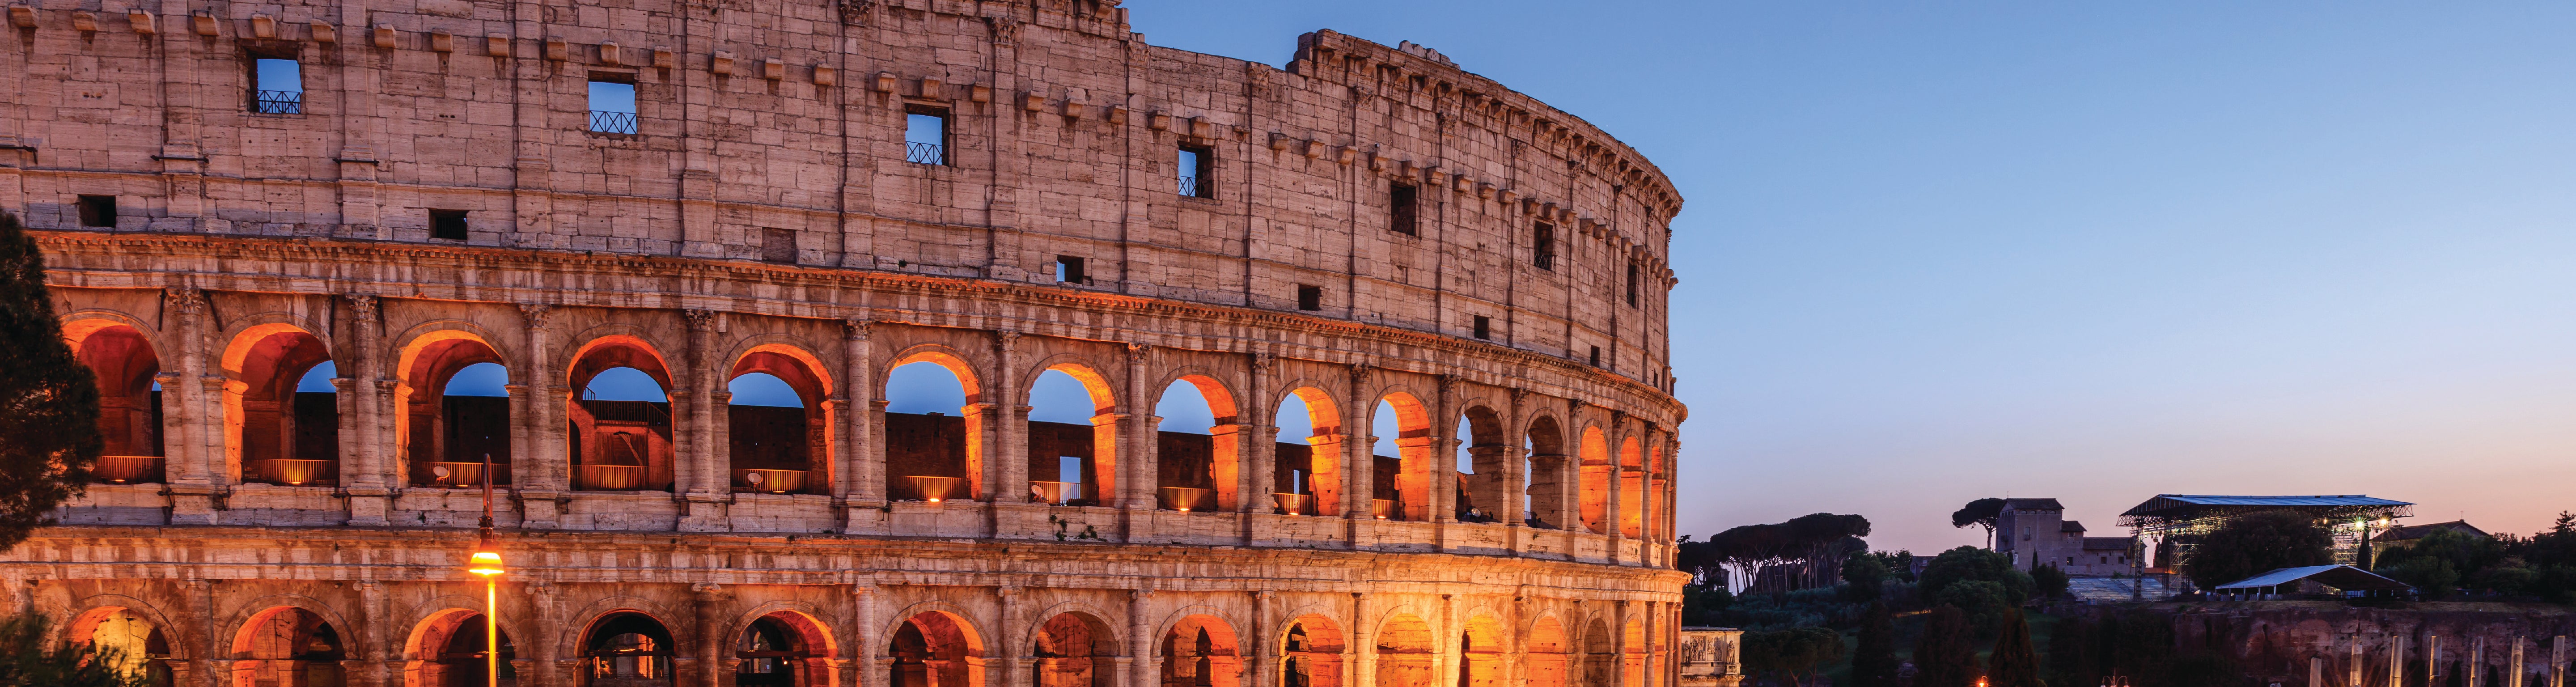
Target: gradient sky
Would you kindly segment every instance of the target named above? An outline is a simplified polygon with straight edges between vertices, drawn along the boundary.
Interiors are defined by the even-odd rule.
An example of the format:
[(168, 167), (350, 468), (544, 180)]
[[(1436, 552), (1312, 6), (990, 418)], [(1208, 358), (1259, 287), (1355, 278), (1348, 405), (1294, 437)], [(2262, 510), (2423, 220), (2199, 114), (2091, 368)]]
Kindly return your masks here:
[(2059, 497), (2098, 534), (2109, 534), (2118, 512), (2157, 493), (2362, 493), (2419, 502), (2417, 523), (2465, 517), (2490, 531), (2534, 532), (2576, 497), (2576, 161), (2576, 5), (2528, 3), (1591, 2), (1318, 0), (1284, 3), (1130, 0), (1131, 22), (1155, 44), (1282, 65), (1300, 33), (1324, 27), (1391, 45), (1409, 39), (1448, 53), (1458, 64), (1587, 119), (1639, 149), (1671, 176), (1689, 202), (1674, 224), (1676, 377), (1693, 416), (1684, 426), (1682, 532), (1697, 534), (1820, 511), (1866, 514), (1877, 526), (1876, 546), (1924, 552), (1980, 539), (1946, 523), (1956, 506), (1980, 496)]

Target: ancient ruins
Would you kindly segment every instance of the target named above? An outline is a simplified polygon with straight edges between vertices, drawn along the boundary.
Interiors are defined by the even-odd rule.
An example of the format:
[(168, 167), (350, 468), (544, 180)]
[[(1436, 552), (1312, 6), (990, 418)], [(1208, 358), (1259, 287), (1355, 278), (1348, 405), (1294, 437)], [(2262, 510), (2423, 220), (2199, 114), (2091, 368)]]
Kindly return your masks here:
[[(39, 231), (73, 346), (101, 377), (109, 452), (87, 497), (0, 562), (11, 608), (52, 615), (66, 640), (126, 649), (131, 666), (171, 686), (483, 685), (483, 586), (463, 569), (490, 479), (503, 558), (498, 611), (504, 684), (1110, 687), (1680, 687), (1679, 573), (1670, 568), (1677, 424), (1666, 329), (1668, 223), (1682, 201), (1655, 165), (1591, 124), (1461, 69), (1436, 51), (1319, 31), (1300, 37), (1286, 68), (1147, 45), (1115, 0), (107, 2), (24, 0), (10, 7), (0, 77), (0, 203)], [(966, 403), (932, 412), (890, 411), (887, 378), (917, 362), (951, 378)], [(1054, 371), (1088, 390), (1088, 422), (1030, 421), (1032, 382)], [(1163, 431), (1152, 410), (1177, 381), (1216, 416), (1205, 433)], [(613, 372), (658, 386), (659, 401), (591, 399), (593, 378)], [(755, 374), (794, 390), (784, 402), (734, 406), (731, 384)], [(1733, 672), (1732, 639), (1700, 649), (1694, 684)], [(1388, 456), (1372, 450), (1381, 406), (1400, 427)], [(1280, 437), (1283, 406), (1314, 430)]]

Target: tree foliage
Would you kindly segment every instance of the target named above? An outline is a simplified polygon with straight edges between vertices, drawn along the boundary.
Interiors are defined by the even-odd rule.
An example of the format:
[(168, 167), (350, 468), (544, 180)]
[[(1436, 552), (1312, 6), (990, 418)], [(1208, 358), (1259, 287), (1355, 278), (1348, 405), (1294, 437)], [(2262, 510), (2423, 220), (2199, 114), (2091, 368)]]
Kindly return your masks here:
[(1933, 559), (1920, 574), (1916, 590), (1921, 599), (1928, 604), (1942, 603), (1943, 593), (1947, 587), (1960, 582), (1971, 581), (1993, 582), (2000, 586), (2006, 604), (2017, 606), (2028, 598), (2034, 583), (2029, 575), (2013, 568), (2008, 555), (1971, 546), (1961, 546), (1942, 553)]
[(1892, 611), (1882, 602), (1872, 602), (1859, 630), (1854, 651), (1850, 679), (1851, 687), (1899, 687), (1899, 662), (1895, 655), (1896, 641)]
[(2039, 671), (2039, 658), (2032, 643), (2029, 625), (2023, 613), (2017, 609), (2007, 609), (2001, 631), (1990, 653), (1986, 674), (1989, 679), (1989, 687), (2044, 687)]
[(2324, 565), (2332, 563), (2332, 538), (2327, 528), (2308, 516), (2293, 511), (2269, 511), (2249, 514), (2231, 519), (2201, 538), (2197, 550), (2188, 557), (2186, 571), (2193, 582), (2201, 588), (2208, 589), (2280, 568)]
[(1764, 566), (1796, 563), (1803, 566), (1795, 572), (1802, 588), (1828, 586), (1832, 580), (1831, 569), (1843, 560), (1843, 551), (1855, 537), (1868, 536), (1871, 526), (1864, 516), (1816, 513), (1781, 523), (1736, 526), (1712, 536), (1705, 542), (1684, 542), (1680, 562), (1684, 568), (1723, 569), (1741, 585), (1749, 585)]
[(47, 621), (43, 616), (31, 614), (0, 620), (0, 687), (139, 687), (143, 681), (114, 670), (120, 658), (113, 649), (100, 651), (87, 646), (50, 648), (45, 640)]
[(1993, 637), (2002, 630), (2006, 615), (2015, 605), (2007, 600), (2003, 585), (1997, 582), (1982, 580), (1964, 580), (1947, 585), (1936, 598), (1937, 603), (1959, 609), (1979, 637)]
[(2029, 574), (2033, 581), (2033, 592), (2039, 599), (2061, 599), (2067, 594), (2070, 583), (2068, 576), (2054, 563), (2037, 565)]
[(1803, 627), (1784, 630), (1745, 633), (1740, 646), (1740, 660), (1745, 670), (1757, 674), (1767, 674), (1784, 683), (1802, 685), (1841, 658), (1844, 647), (1839, 633), (1823, 627)]
[(2048, 679), (2049, 684), (2085, 687), (2101, 684), (2100, 646), (2101, 642), (2096, 623), (2090, 616), (2079, 615), (2058, 620), (2047, 647)]
[(2007, 502), (2003, 498), (1981, 498), (1970, 502), (1952, 514), (1953, 526), (1959, 528), (1974, 526), (1982, 526), (1987, 536), (1987, 549), (1993, 548), (1994, 531), (2001, 513)]
[(1863, 551), (1851, 554), (1843, 563), (1841, 571), (1842, 580), (1847, 583), (1846, 596), (1853, 601), (1873, 601), (1881, 597), (1889, 571), (1883, 560), (1875, 554)]
[(1923, 631), (1914, 648), (1913, 659), (1916, 669), (1913, 687), (1971, 687), (1978, 674), (1972, 629), (1963, 613), (1954, 606), (1935, 606), (1928, 614)]
[(34, 528), (47, 524), (58, 505), (83, 493), (103, 444), (98, 432), (99, 395), (92, 372), (78, 361), (66, 341), (45, 282), (42, 258), (34, 241), (14, 216), (0, 212), (0, 551), (24, 541)]

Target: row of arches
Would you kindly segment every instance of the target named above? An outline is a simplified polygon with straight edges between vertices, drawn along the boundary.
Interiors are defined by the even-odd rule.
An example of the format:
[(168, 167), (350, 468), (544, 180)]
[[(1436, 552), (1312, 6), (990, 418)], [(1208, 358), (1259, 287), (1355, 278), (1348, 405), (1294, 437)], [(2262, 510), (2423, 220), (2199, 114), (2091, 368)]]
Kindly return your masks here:
[[(684, 403), (688, 385), (661, 348), (637, 334), (607, 334), (580, 342), (558, 368), (538, 371), (539, 386), (479, 332), (433, 328), (401, 342), (391, 366), (389, 437), (376, 437), (354, 417), (373, 395), (348, 393), (364, 375), (343, 375), (329, 341), (292, 323), (249, 326), (220, 353), (220, 462), (203, 479), (294, 486), (344, 486), (369, 479), (344, 459), (376, 441), (390, 448), (389, 487), (468, 488), (538, 477), (569, 491), (718, 491), (840, 495), (857, 490), (897, 501), (971, 500), (1423, 521), (1499, 522), (1650, 538), (1667, 503), (1666, 433), (1592, 421), (1570, 431), (1555, 412), (1507, 412), (1468, 398), (1454, 411), (1404, 388), (1386, 390), (1357, 413), (1325, 383), (1300, 379), (1269, 398), (1270, 418), (1256, 422), (1222, 374), (1184, 370), (1160, 389), (1124, 392), (1091, 363), (1068, 355), (1048, 360), (1010, 399), (987, 403), (978, 370), (963, 353), (933, 345), (901, 352), (862, 398), (880, 399), (863, 411), (851, 408), (845, 377), (804, 347), (782, 342), (755, 346), (710, 365), (723, 371), (703, 411)], [(98, 372), (107, 449), (96, 478), (109, 483), (167, 482), (170, 430), (179, 424), (165, 412), (162, 381), (175, 381), (145, 330), (112, 318), (87, 318), (66, 328), (80, 359)], [(1142, 394), (1154, 394), (1151, 429), (1127, 421)], [(528, 451), (548, 452), (544, 476), (515, 469)], [(881, 457), (881, 469), (860, 471), (847, 460), (866, 452)], [(871, 428), (862, 433), (840, 431), (856, 411)], [(864, 451), (841, 445), (859, 433), (873, 444)], [(1445, 411), (1455, 425), (1434, 431)]]
[[(1391, 614), (1371, 633), (1372, 675), (1352, 676), (1344, 669), (1357, 659), (1341, 625), (1322, 613), (1289, 617), (1273, 639), (1271, 687), (1339, 687), (1351, 678), (1376, 687), (1502, 687), (1509, 658), (1503, 624), (1488, 614), (1469, 618), (1451, 638), (1436, 637), (1429, 621), (1408, 613)], [(301, 605), (278, 605), (254, 612), (222, 646), (227, 673), (215, 685), (325, 687), (352, 683), (347, 671), (359, 652), (325, 616)], [(782, 609), (753, 618), (716, 648), (719, 666), (737, 687), (829, 687), (838, 662), (852, 658), (822, 621), (803, 612)], [(579, 634), (572, 663), (574, 684), (595, 687), (665, 687), (685, 683), (675, 662), (682, 654), (671, 624), (642, 609), (614, 609), (590, 618)], [(988, 640), (965, 616), (950, 610), (922, 610), (903, 618), (886, 640), (881, 659), (883, 687), (975, 687), (988, 684)], [(1523, 687), (1618, 687), (1612, 667), (1624, 646), (1630, 687), (1642, 684), (1647, 655), (1643, 622), (1629, 620), (1623, 645), (1614, 645), (1606, 619), (1591, 618), (1577, 644), (1553, 615), (1530, 624), (1519, 659)], [(1112, 626), (1090, 611), (1065, 610), (1043, 619), (1028, 636), (1026, 684), (1036, 687), (1114, 687), (1127, 657)], [(477, 687), (493, 679), (484, 614), (472, 608), (435, 610), (405, 632), (393, 672), (412, 687)], [(1172, 621), (1151, 647), (1159, 687), (1244, 687), (1253, 658), (1230, 623), (1212, 614), (1187, 614)], [(102, 650), (120, 671), (151, 687), (175, 687), (173, 642), (157, 615), (136, 607), (109, 605), (86, 610), (69, 625), (69, 642)], [(521, 651), (504, 624), (497, 642), (501, 684), (519, 684)], [(1444, 672), (1437, 660), (1441, 642), (1449, 642), (1455, 662)]]

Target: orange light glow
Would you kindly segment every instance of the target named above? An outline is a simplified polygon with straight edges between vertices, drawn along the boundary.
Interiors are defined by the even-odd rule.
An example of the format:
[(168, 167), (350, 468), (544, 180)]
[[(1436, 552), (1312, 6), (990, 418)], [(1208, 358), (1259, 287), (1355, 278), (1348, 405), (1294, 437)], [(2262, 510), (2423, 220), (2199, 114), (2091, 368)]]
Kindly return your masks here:
[(482, 550), (473, 553), (470, 558), (468, 572), (487, 577), (503, 574), (504, 570), (500, 556), (496, 551)]

